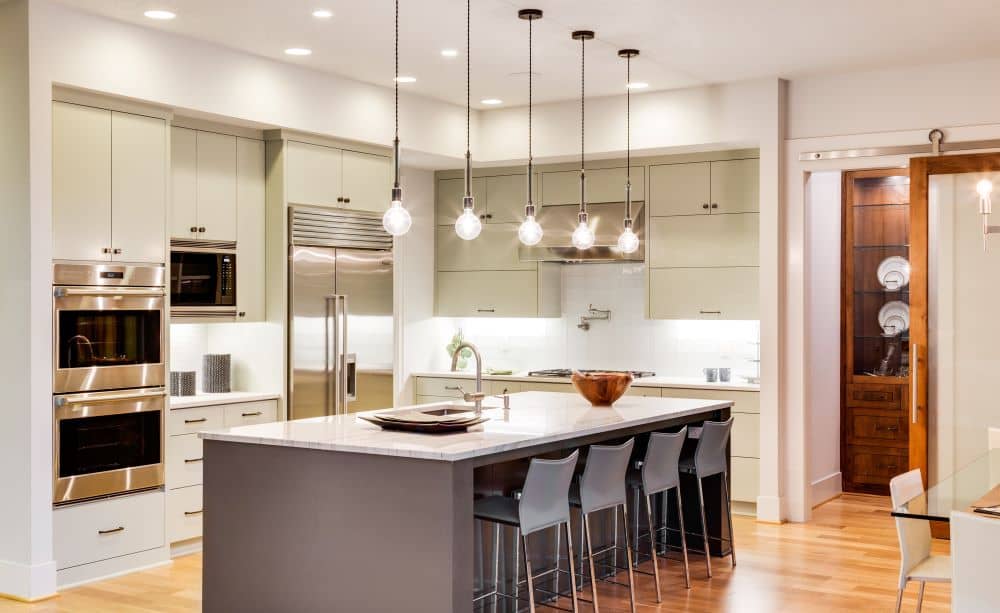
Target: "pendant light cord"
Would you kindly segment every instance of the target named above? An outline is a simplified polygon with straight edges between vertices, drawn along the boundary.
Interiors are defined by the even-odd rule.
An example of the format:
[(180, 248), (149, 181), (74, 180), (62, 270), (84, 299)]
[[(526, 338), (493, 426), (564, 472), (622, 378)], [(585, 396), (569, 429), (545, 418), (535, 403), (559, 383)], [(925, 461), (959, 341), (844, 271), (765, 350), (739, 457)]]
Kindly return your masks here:
[(529, 18), (529, 69), (528, 73), (529, 81), (528, 134), (528, 155), (527, 178), (527, 202), (526, 213), (534, 215), (533, 194), (533, 164), (532, 139), (533, 115), (533, 18)]
[(586, 214), (585, 191), (585, 152), (585, 70), (585, 37), (581, 37), (581, 97), (580, 101), (581, 113), (581, 127), (580, 172), (581, 176), (580, 187), (580, 210), (581, 214)]
[(400, 188), (399, 163), (399, 0), (395, 0), (395, 23), (394, 46), (394, 69), (395, 73), (394, 82), (394, 183), (394, 188)]
[(626, 99), (627, 150), (626, 151), (626, 187), (627, 191), (626, 198), (626, 218), (627, 222), (631, 222), (631, 202), (630, 151), (630, 94), (631, 90), (630, 85), (631, 81), (630, 72), (630, 67), (632, 55), (630, 54), (626, 56), (627, 64)]
[(467, 45), (466, 49), (467, 89), (467, 134), (466, 143), (467, 147), (466, 154), (465, 193), (466, 201), (471, 197), (471, 89), (471, 0), (467, 0)]

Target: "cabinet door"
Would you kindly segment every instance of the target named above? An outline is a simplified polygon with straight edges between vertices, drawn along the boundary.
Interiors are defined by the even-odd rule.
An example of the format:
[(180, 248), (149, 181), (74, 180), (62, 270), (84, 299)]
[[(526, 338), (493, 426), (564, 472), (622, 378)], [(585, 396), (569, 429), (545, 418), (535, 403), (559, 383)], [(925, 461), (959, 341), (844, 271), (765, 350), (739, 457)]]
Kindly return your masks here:
[(391, 160), (387, 157), (350, 151), (342, 151), (343, 206), (349, 209), (382, 213), (389, 207), (392, 183), (391, 170)]
[(170, 237), (189, 239), (198, 237), (197, 228), (198, 224), (197, 205), (197, 130), (178, 127), (171, 127), (171, 203), (169, 219)]
[(52, 194), (53, 258), (61, 260), (109, 260), (111, 245), (111, 111), (63, 103), (53, 102)]
[(466, 317), (533, 317), (537, 315), (537, 274), (533, 271), (478, 271), (474, 272), (437, 272), (438, 316)]
[[(437, 181), (436, 198), (436, 224), (453, 226), (457, 218), (462, 212), (464, 189), (464, 178), (455, 179), (441, 179)], [(484, 215), (487, 210), (487, 191), (485, 178), (473, 178), (471, 182), (471, 192), (475, 200), (475, 210), (477, 214)]]
[[(526, 175), (505, 175), (486, 178), (486, 201), (488, 205), (486, 210), (487, 218), (486, 223), (520, 223), (523, 218), (527, 195), (527, 180)], [(541, 207), (536, 204), (536, 213)]]
[(674, 268), (654, 269), (650, 270), (650, 318), (655, 319), (689, 320), (694, 319), (753, 320), (759, 319), (758, 268), (754, 267), (739, 268)]
[(571, 171), (549, 172), (541, 173), (541, 195), (539, 199), (544, 206), (551, 205), (578, 204), (580, 195), (579, 188), (579, 170)]
[(240, 321), (263, 321), (265, 317), (265, 146), (263, 141), (241, 138), (237, 138), (237, 307)]
[(713, 213), (725, 213), (754, 212), (759, 211), (759, 159), (743, 159), (714, 162), (711, 163), (711, 200)]
[(204, 232), (199, 232), (199, 238), (211, 240), (230, 241), (237, 241), (237, 150), (236, 137), (209, 132), (199, 131), (197, 140), (198, 162), (197, 190), (198, 194), (198, 229), (204, 228)]
[(116, 252), (113, 258), (118, 261), (163, 263), (166, 259), (166, 219), (167, 163), (166, 122), (162, 119), (112, 112), (112, 243)]
[(289, 203), (334, 207), (343, 205), (337, 200), (342, 198), (342, 152), (338, 149), (293, 141), (287, 141), (286, 170), (286, 196)]
[(759, 467), (760, 461), (754, 458), (731, 457), (731, 493), (734, 502), (746, 502), (756, 504), (759, 491), (760, 471)]
[(755, 213), (738, 214), (656, 217), (650, 218), (649, 262), (651, 267), (714, 267), (757, 266), (759, 261), (758, 237), (759, 233), (759, 214)]
[(648, 198), (651, 215), (658, 216), (708, 214), (711, 197), (711, 167), (709, 162), (650, 166), (650, 193)]
[[(586, 203), (601, 203), (624, 202), (625, 198), (626, 170), (622, 168), (592, 169), (586, 171)], [(548, 172), (542, 174), (542, 203), (547, 205), (564, 204), (578, 204), (580, 195), (579, 190), (579, 169), (570, 171)], [(631, 167), (632, 201), (641, 201), (645, 200), (644, 185), (644, 167)]]
[(521, 262), (518, 257), (518, 247), (517, 224), (484, 224), (481, 235), (474, 240), (468, 241), (459, 238), (452, 226), (438, 226), (436, 234), (437, 270), (444, 271), (510, 270), (536, 270), (536, 262)]

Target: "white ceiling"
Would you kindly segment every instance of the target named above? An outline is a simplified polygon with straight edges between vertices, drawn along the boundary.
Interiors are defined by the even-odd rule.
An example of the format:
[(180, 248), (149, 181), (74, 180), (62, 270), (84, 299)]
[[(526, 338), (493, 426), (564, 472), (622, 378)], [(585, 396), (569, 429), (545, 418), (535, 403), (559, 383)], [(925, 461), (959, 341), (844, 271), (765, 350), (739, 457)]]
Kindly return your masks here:
[[(813, 74), (1000, 56), (1000, 41), (994, 26), (1000, 19), (1000, 4), (993, 0), (827, 0), (523, 0), (473, 0), (472, 7), (472, 102), (478, 109), (482, 98), (501, 98), (507, 106), (527, 103), (527, 23), (516, 18), (517, 8), (542, 8), (546, 16), (535, 27), (536, 102), (571, 99), (579, 96), (579, 43), (570, 39), (570, 30), (584, 28), (596, 30), (597, 40), (587, 44), (587, 95), (592, 96), (623, 92), (625, 62), (616, 56), (618, 47), (639, 47), (642, 56), (633, 61), (633, 79), (649, 82), (649, 91), (770, 76), (793, 77)], [(247, 52), (391, 87), (393, 0), (61, 0), (66, 4), (113, 18), (213, 42)], [(461, 0), (401, 0), (401, 73), (416, 76), (418, 81), (400, 88), (458, 104), (465, 103), (465, 3)], [(166, 8), (177, 12), (177, 19), (159, 23), (141, 15), (151, 8)], [(282, 52), (289, 47), (307, 47), (314, 51), (308, 58), (291, 58)], [(310, 16), (316, 8), (332, 9), (334, 17), (324, 21)], [(446, 60), (439, 51), (446, 47), (459, 49), (459, 57)]]

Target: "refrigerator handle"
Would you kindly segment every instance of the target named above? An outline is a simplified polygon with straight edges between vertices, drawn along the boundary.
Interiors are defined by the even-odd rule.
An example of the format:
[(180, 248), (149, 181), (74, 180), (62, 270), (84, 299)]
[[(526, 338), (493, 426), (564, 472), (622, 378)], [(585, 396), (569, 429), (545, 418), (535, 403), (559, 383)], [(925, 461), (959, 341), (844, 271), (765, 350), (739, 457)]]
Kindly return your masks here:
[(328, 295), (325, 297), (326, 303), (326, 326), (325, 335), (326, 341), (325, 354), (326, 393), (327, 415), (336, 415), (340, 413), (338, 383), (340, 379), (340, 351), (339, 347), (340, 335), (340, 304), (338, 295)]
[(338, 380), (338, 395), (339, 409), (341, 414), (348, 414), (348, 409), (347, 405), (349, 396), (348, 391), (348, 356), (347, 352), (348, 342), (348, 317), (347, 295), (339, 295), (340, 308), (338, 313), (339, 317), (341, 344), (338, 348), (339, 377)]

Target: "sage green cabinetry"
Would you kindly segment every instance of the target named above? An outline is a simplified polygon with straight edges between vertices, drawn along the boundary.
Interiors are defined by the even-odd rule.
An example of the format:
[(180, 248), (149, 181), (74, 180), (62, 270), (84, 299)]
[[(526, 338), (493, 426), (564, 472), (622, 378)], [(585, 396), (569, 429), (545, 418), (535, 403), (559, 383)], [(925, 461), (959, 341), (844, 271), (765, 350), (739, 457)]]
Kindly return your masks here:
[(739, 159), (656, 165), (650, 167), (649, 206), (647, 253), (648, 269), (648, 316), (654, 319), (709, 319), (748, 320), (759, 319), (759, 161), (753, 157)]
[[(624, 202), (625, 198), (626, 171), (624, 166), (617, 168), (586, 169), (586, 198), (588, 203)], [(579, 204), (580, 195), (580, 170), (541, 172), (541, 204), (546, 205)], [(644, 178), (644, 166), (633, 166), (631, 171), (632, 201), (641, 201), (645, 199)]]
[(286, 140), (285, 157), (286, 197), (289, 204), (302, 204), (372, 212), (380, 212), (388, 207), (391, 187), (391, 161), (389, 157), (293, 140)]

